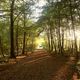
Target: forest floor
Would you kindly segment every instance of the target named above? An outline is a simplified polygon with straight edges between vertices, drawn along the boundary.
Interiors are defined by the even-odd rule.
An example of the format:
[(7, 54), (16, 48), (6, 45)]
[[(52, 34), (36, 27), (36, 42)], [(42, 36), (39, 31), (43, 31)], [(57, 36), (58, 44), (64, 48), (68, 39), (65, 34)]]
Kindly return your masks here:
[(74, 62), (70, 60), (67, 59), (67, 58), (59, 56), (55, 56), (57, 55), (53, 56), (53, 57), (48, 54), (46, 53), (48, 52), (42, 51), (34, 51), (36, 52), (29, 56), (24, 55), (20, 56), (17, 57), (16, 60), (10, 60), (9, 63), (2, 65), (0, 65), (0, 80), (67, 80), (68, 75), (70, 75), (71, 71), (71, 67)]

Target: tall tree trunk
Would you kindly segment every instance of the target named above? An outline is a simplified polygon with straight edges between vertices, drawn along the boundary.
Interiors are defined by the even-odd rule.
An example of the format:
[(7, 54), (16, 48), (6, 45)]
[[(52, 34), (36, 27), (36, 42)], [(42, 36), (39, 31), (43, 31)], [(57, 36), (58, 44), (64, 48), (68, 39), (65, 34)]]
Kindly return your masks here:
[(3, 52), (3, 48), (1, 39), (1, 35), (0, 37), (0, 50), (3, 57), (5, 57)]
[(17, 21), (17, 25), (16, 34), (16, 44), (17, 56), (18, 54), (18, 23)]
[(11, 8), (10, 11), (11, 9), (10, 16), (10, 36), (11, 40), (10, 43), (11, 41), (11, 46), (10, 57), (12, 58), (16, 58), (14, 52), (14, 22), (13, 18), (14, 8), (14, 4), (15, 0), (12, 0), (11, 4)]
[(58, 44), (59, 52), (61, 55), (61, 33), (60, 35), (61, 24), (60, 11), (60, 6), (59, 8), (60, 5), (59, 0), (57, 0), (58, 6), (57, 7), (57, 11), (58, 15), (57, 15), (58, 27)]
[(61, 55), (61, 37), (60, 32), (60, 28), (58, 28), (58, 44), (59, 52)]
[(48, 32), (47, 33), (48, 44), (48, 50), (50, 53), (51, 48), (50, 50), (50, 37)]
[(33, 53), (34, 47), (34, 38), (32, 34), (32, 41), (31, 39), (32, 44), (32, 48), (31, 52)]
[(64, 51), (64, 29), (62, 29), (62, 35), (61, 46), (61, 52), (63, 55)]
[(76, 43), (77, 39), (76, 41), (75, 29), (74, 22), (73, 14), (72, 10), (73, 12), (72, 4), (71, 0), (69, 0), (70, 2), (70, 13), (72, 26), (74, 33), (74, 43), (76, 56), (78, 56), (77, 51), (77, 41)]
[(25, 50), (25, 42), (26, 36), (26, 32), (24, 32), (23, 44), (22, 54), (24, 54)]
[(24, 8), (24, 34), (23, 41), (23, 45), (22, 54), (24, 54), (25, 50), (25, 44), (26, 34), (25, 29), (26, 25), (25, 21), (26, 23), (26, 19), (25, 8), (25, 4), (24, 0), (23, 0)]
[(51, 42), (51, 54), (53, 51), (53, 34), (52, 36), (53, 31), (52, 33), (52, 28), (51, 27), (53, 26), (50, 26), (50, 36), (51, 40), (50, 38)]
[(54, 50), (55, 48), (55, 54), (57, 54), (56, 42), (56, 40), (54, 41), (53, 39)]

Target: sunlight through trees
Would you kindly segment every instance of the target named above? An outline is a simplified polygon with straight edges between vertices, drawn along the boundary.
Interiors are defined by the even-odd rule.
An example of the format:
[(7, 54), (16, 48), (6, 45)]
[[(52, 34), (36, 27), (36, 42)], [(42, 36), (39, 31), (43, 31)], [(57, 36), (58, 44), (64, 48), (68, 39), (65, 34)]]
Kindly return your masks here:
[[(78, 54), (80, 50), (80, 27), (79, 29), (80, 23), (80, 13), (79, 9), (80, 5), (79, 6), (80, 1), (78, 0), (73, 1), (73, 0), (37, 0), (17, 0), (2, 0), (4, 1), (0, 1), (0, 26), (1, 24), (0, 31), (0, 42), (1, 46), (0, 48), (1, 52), (0, 52), (2, 56), (8, 55), (13, 58), (15, 58), (17, 55), (22, 53), (23, 54), (28, 53), (26, 52), (31, 51), (33, 52), (36, 48), (40, 48), (40, 47), (47, 50), (48, 51), (53, 54), (56, 53), (56, 54), (59, 53), (60, 55), (64, 55), (67, 53), (71, 55), (79, 56), (78, 55)], [(41, 33), (45, 33), (43, 37), (41, 39)]]

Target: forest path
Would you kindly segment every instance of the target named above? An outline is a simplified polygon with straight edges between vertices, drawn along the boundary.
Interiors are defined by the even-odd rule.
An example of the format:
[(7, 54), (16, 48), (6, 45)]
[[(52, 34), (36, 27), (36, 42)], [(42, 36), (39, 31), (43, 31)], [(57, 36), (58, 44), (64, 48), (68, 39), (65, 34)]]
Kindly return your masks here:
[[(52, 77), (55, 77), (56, 73), (58, 73), (59, 70), (62, 69), (62, 66), (66, 66), (65, 65), (67, 61), (65, 58), (65, 57), (56, 56), (52, 57), (45, 52), (43, 51), (40, 52), (40, 50), (38, 55), (35, 54), (34, 56), (28, 57), (23, 56), (24, 58), (20, 60), (18, 59), (16, 63), (14, 64), (6, 65), (3, 66), (1, 67), (0, 68), (3, 68), (0, 72), (0, 80), (56, 80), (56, 79)], [(7, 68), (4, 69), (4, 66)], [(63, 80), (65, 79), (60, 79)]]

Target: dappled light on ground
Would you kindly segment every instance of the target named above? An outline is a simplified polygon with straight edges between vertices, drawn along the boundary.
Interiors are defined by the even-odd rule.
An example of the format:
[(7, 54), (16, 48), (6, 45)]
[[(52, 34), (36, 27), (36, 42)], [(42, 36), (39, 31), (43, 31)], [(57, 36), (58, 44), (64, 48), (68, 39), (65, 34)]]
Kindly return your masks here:
[[(72, 62), (67, 61), (67, 58), (65, 57), (53, 55), (55, 56), (53, 57), (49, 55), (48, 54), (48, 53), (43, 50), (41, 50), (43, 51), (39, 50), (39, 53), (37, 49), (37, 51), (35, 51), (35, 55), (33, 52), (33, 55), (29, 56), (25, 55), (26, 56), (19, 56), (16, 58), (17, 59), (12, 61), (16, 61), (16, 64), (12, 64), (14, 65), (10, 64), (8, 66), (8, 64), (1, 67), (0, 65), (0, 70), (1, 68), (0, 76), (0, 80), (65, 80), (60, 78), (62, 77), (66, 78), (69, 70), (70, 70), (69, 68)], [(57, 78), (55, 77), (56, 75), (57, 77)], [(19, 59), (21, 60), (16, 60)], [(5, 78), (4, 76), (5, 74)]]
[(78, 78), (78, 74), (76, 73), (74, 73), (72, 77), (72, 80), (80, 80)]
[(16, 62), (16, 60), (14, 59), (9, 59), (9, 64), (15, 64)]
[(18, 56), (15, 58), (20, 59), (25, 58), (27, 56)]

